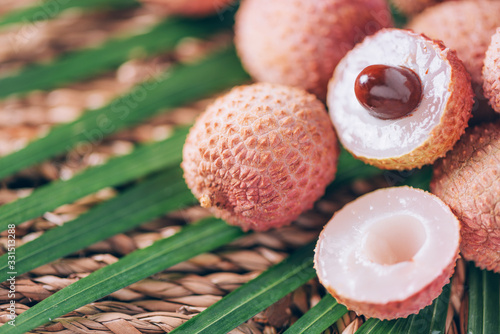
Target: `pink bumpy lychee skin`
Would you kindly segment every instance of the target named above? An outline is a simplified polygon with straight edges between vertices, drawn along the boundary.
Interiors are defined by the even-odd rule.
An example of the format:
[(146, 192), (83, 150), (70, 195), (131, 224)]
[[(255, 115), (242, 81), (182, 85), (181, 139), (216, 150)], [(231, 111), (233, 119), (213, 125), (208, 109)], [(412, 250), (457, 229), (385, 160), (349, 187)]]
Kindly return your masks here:
[(462, 236), (461, 249), (462, 256), (468, 260), (474, 261), (478, 267), (500, 273), (500, 204), (499, 200), (500, 188), (500, 122), (488, 124), (482, 124), (468, 130), (452, 150), (434, 165), (434, 173), (431, 185), (431, 191), (449, 205), (462, 223), (461, 236)]
[(243, 0), (235, 18), (235, 41), (238, 52), (245, 68), (256, 80), (300, 87), (316, 95), (322, 100), (326, 98), (327, 83), (331, 76), (335, 67), (345, 53), (366, 36), (374, 33), (381, 28), (392, 26), (392, 19), (386, 2), (381, 0)]
[(448, 1), (427, 9), (417, 16), (408, 24), (408, 28), (412, 29), (419, 33), (423, 33), (431, 38), (435, 39), (442, 40), (446, 46), (456, 51), (459, 58), (463, 61), (466, 68), (471, 75), (474, 86), (479, 89), (478, 94), (481, 94), (482, 80), (481, 74), (485, 53), (491, 41), (491, 37), (495, 32), (496, 28), (500, 25), (500, 1)]
[(235, 0), (141, 0), (145, 3), (148, 4), (158, 11), (170, 15), (178, 15), (192, 17), (202, 17), (216, 14), (222, 11)]
[(395, 319), (417, 313), (439, 296), (443, 288), (448, 282), (453, 273), (458, 254), (460, 238), (460, 224), (449, 208), (438, 197), (419, 189), (407, 187), (396, 187), (377, 190), (360, 197), (336, 212), (321, 233), (316, 247), (314, 263), (320, 281), (330, 294), (349, 309), (366, 316), (382, 319)]
[(184, 145), (182, 166), (186, 183), (203, 207), (209, 208), (212, 213), (231, 224), (240, 226), (245, 230), (251, 229), (260, 231), (289, 224), (304, 211), (311, 208), (316, 200), (323, 195), (326, 187), (334, 178), (339, 150), (335, 134), (324, 106), (315, 96), (300, 89), (264, 83), (238, 87), (215, 101), (197, 120), (190, 132)]
[(483, 85), (484, 93), (485, 97), (489, 99), (489, 103), (496, 112), (500, 112), (500, 28), (497, 28), (496, 33), (492, 36), (491, 43), (486, 53), (483, 70), (483, 78), (484, 80)]

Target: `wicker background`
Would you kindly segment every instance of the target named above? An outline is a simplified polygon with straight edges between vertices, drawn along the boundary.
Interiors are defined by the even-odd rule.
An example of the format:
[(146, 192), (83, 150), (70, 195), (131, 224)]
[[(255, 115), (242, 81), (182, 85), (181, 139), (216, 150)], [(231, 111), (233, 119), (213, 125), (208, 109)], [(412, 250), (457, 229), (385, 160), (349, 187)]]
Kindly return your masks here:
[[(382, 177), (371, 181), (358, 181), (341, 189), (319, 201), (314, 210), (303, 215), (291, 226), (264, 233), (254, 233), (211, 253), (203, 254), (114, 293), (103, 299), (82, 307), (35, 330), (34, 333), (162, 333), (170, 331), (269, 267), (281, 261), (293, 250), (315, 239), (322, 227), (339, 207), (360, 195), (378, 187), (388, 186)], [(215, 36), (208, 41), (186, 39), (171, 53), (149, 58), (129, 61), (116, 70), (91, 79), (47, 92), (33, 92), (23, 98), (9, 98), (0, 102), (0, 156), (21, 148), (31, 140), (46, 133), (52, 126), (74, 120), (84, 111), (100, 107), (146, 78), (158, 75), (175, 62), (192, 62), (214, 48), (230, 43), (232, 36), (226, 33)], [(54, 20), (41, 24), (28, 36), (20, 36), (20, 26), (0, 32), (0, 77), (34, 62), (45, 62), (64, 52), (99, 45), (110, 37), (124, 35), (146, 28), (159, 21), (158, 17), (144, 9), (83, 13), (72, 9)], [(139, 248), (148, 246), (157, 239), (171, 236), (184, 225), (207, 215), (205, 210), (196, 206), (144, 224), (139, 228), (98, 243), (65, 258), (43, 266), (19, 277), (16, 282), (17, 313), (22, 312), (57, 291), (96, 270)], [(165, 115), (161, 115), (142, 124), (107, 138), (90, 152), (80, 153), (78, 149), (4, 180), (0, 185), (0, 205), (27, 195), (35, 188), (54, 180), (71, 178), (75, 173), (88, 167), (106, 162), (110, 157), (129, 153), (136, 144), (160, 140), (168, 137), (174, 125), (191, 123), (210, 101), (205, 99)], [(280, 333), (321, 299), (325, 291), (313, 280), (230, 333)], [(47, 230), (71, 220), (97, 204), (116, 195), (117, 190), (108, 188), (71, 204), (63, 206), (36, 219), (24, 223), (17, 228), (17, 246), (36, 238)], [(447, 333), (462, 333), (463, 317), (465, 269), (463, 263), (459, 262), (453, 285), (447, 325)], [(329, 333), (353, 333), (365, 320), (350, 312), (326, 331)], [(8, 287), (0, 284), (0, 322), (7, 322)], [(12, 9), (38, 2), (34, 0), (2, 0), (0, 15)], [(5, 253), (7, 241), (5, 232), (0, 235), (0, 254)]]

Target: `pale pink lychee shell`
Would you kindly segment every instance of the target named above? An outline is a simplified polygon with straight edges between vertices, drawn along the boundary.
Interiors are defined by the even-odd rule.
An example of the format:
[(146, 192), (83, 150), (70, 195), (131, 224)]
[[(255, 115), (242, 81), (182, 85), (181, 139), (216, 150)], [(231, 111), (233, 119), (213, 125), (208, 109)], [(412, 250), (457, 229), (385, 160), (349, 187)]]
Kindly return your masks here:
[[(462, 63), (457, 57), (455, 52), (447, 48), (441, 42), (432, 40), (422, 35), (407, 30), (395, 29), (383, 29), (372, 36), (367, 37), (344, 57), (335, 70), (329, 85), (327, 102), (331, 118), (343, 146), (355, 156), (365, 162), (384, 169), (396, 169), (400, 170), (418, 168), (426, 164), (430, 164), (450, 150), (464, 132), (471, 114), (473, 103), (473, 93), (469, 77)], [(366, 67), (374, 64), (382, 64), (392, 66), (402, 66), (413, 70), (419, 77), (422, 83), (422, 100), (419, 106), (407, 116), (393, 120), (383, 120), (370, 115), (357, 99), (354, 92), (354, 87), (357, 76)]]
[(500, 112), (500, 28), (497, 28), (496, 33), (492, 36), (490, 45), (486, 53), (483, 70), (483, 78), (484, 80), (483, 85), (484, 93), (485, 97), (489, 99), (489, 103), (496, 112)]
[(238, 87), (215, 101), (197, 120), (190, 132), (184, 145), (182, 166), (187, 184), (197, 198), (216, 216), (244, 229), (263, 230), (288, 224), (304, 211), (311, 208), (316, 200), (323, 195), (326, 187), (334, 178), (339, 150), (335, 134), (324, 106), (315, 96), (300, 89), (264, 83)]
[(500, 273), (500, 123), (478, 125), (468, 130), (453, 149), (446, 156), (435, 164), (433, 177), (430, 190), (448, 204), (460, 220), (462, 224), (461, 234), (462, 236), (461, 251), (464, 258), (475, 262), (478, 267)]
[[(431, 303), (439, 295), (453, 273), (458, 254), (459, 240), (459, 222), (448, 207), (437, 197), (422, 190), (405, 187), (396, 187), (377, 190), (361, 197), (350, 203), (336, 213), (325, 227), (320, 236), (315, 251), (315, 267), (320, 281), (335, 298), (349, 309), (366, 316), (382, 319), (393, 319), (414, 314)], [(399, 215), (412, 217), (421, 223), (424, 239), (420, 247), (410, 260), (387, 264), (373, 262), (365, 247), (370, 230), (376, 223)], [(412, 232), (405, 237), (414, 237)]]
[(154, 10), (171, 15), (178, 15), (196, 17), (213, 15), (218, 13), (222, 13), (226, 8), (229, 5), (236, 0), (140, 0), (151, 6)]
[(412, 29), (416, 32), (425, 34), (431, 38), (435, 39), (442, 40), (446, 46), (456, 51), (459, 58), (463, 61), (466, 68), (471, 75), (472, 81), (477, 89), (477, 94), (482, 94), (482, 79), (481, 75), (485, 53), (491, 41), (491, 37), (495, 32), (496, 28), (500, 25), (500, 1), (448, 1), (427, 9), (417, 16), (408, 24), (408, 28)]
[(392, 20), (387, 3), (382, 0), (243, 0), (235, 18), (235, 41), (238, 53), (246, 70), (257, 80), (300, 87), (318, 96), (321, 100), (325, 99), (328, 82), (336, 65), (345, 54), (349, 50), (366, 36), (374, 33), (381, 28), (392, 26)]

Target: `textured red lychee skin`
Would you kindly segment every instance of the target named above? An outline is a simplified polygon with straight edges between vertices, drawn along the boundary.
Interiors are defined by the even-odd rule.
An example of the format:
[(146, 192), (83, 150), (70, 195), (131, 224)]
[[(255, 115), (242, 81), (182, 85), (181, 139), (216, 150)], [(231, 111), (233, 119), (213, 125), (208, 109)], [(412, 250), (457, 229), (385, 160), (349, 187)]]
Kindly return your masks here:
[(264, 0), (243, 0), (237, 13), (235, 27), (235, 41), (238, 53), (246, 70), (257, 80), (300, 87), (316, 95), (324, 101), (326, 96), (327, 84), (337, 63), (354, 45), (365, 37), (384, 27), (392, 26), (392, 19), (386, 2), (382, 0)]
[(446, 45), (457, 52), (459, 58), (463, 61), (466, 68), (471, 75), (473, 84), (477, 87), (479, 95), (482, 93), (482, 77), (481, 75), (485, 53), (491, 41), (491, 37), (495, 32), (496, 28), (500, 25), (500, 1), (448, 1), (428, 8), (418, 15), (408, 24), (408, 28), (412, 29), (417, 32), (425, 34), (434, 39), (443, 40)]
[[(440, 40), (431, 40), (425, 35), (410, 33), (420, 38), (424, 38), (432, 42), (434, 48), (442, 57), (443, 61), (448, 63), (451, 70), (451, 76), (449, 88), (450, 95), (444, 111), (442, 115), (440, 124), (432, 130), (427, 140), (414, 150), (404, 155), (382, 159), (378, 159), (361, 156), (357, 156), (354, 152), (350, 152), (354, 156), (364, 162), (375, 166), (382, 169), (403, 170), (407, 170), (415, 168), (420, 168), (425, 165), (430, 164), (446, 154), (447, 151), (451, 150), (462, 134), (465, 132), (468, 122), (472, 115), (471, 111), (474, 101), (474, 94), (471, 85), (471, 79), (462, 62), (457, 56), (456, 52), (449, 49)], [(382, 30), (381, 33), (387, 30)]]
[(230, 4), (235, 0), (140, 0), (149, 5), (155, 10), (170, 15), (179, 15), (193, 17), (200, 17), (212, 15), (221, 12)]
[[(442, 273), (420, 291), (405, 299), (384, 304), (361, 302), (357, 300), (350, 299), (340, 295), (331, 287), (326, 285), (321, 282), (327, 290), (337, 301), (358, 314), (376, 318), (383, 320), (390, 320), (398, 318), (405, 318), (412, 314), (415, 314), (428, 305), (432, 304), (433, 300), (440, 295), (444, 286), (449, 283), (451, 275), (452, 277), (456, 263), (456, 260), (443, 269)], [(458, 259), (458, 250), (456, 259)]]
[(324, 106), (315, 96), (300, 89), (265, 83), (237, 87), (215, 101), (198, 119), (190, 131), (184, 146), (182, 166), (186, 183), (193, 193), (214, 215), (242, 228), (261, 231), (291, 223), (302, 212), (312, 207), (314, 202), (323, 195), (326, 187), (334, 178), (339, 148), (333, 128)]
[(434, 165), (434, 172), (430, 187), (432, 192), (442, 199), (452, 210), (462, 223), (461, 232), (461, 251), (464, 258), (475, 262), (479, 268), (500, 272), (500, 203), (499, 199), (500, 189), (500, 122), (489, 124), (482, 124), (468, 130), (451, 152)]
[(483, 83), (483, 88), (485, 97), (489, 99), (489, 103), (496, 112), (500, 112), (500, 28), (497, 28), (496, 33), (492, 36), (490, 45), (488, 49), (484, 60), (483, 75), (484, 82)]
[(443, 0), (391, 0), (394, 6), (402, 13), (406, 15), (413, 15), (418, 13), (428, 7), (435, 5), (439, 3)]

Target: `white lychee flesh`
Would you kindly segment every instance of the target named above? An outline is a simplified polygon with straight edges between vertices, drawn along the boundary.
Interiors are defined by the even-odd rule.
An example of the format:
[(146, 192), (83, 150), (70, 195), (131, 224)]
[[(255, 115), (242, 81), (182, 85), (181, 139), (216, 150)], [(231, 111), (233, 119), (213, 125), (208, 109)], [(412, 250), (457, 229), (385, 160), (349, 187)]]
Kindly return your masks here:
[(325, 287), (338, 301), (357, 313), (382, 319), (391, 319), (408, 316), (415, 313), (432, 302), (441, 292), (443, 287), (449, 280), (453, 272), (458, 253), (460, 237), (459, 232), (459, 222), (449, 208), (437, 197), (425, 191), (408, 187), (395, 187), (380, 189), (358, 198), (337, 212), (325, 227), (320, 236), (316, 247), (315, 266), (320, 281)]

